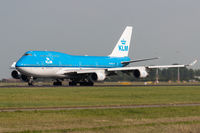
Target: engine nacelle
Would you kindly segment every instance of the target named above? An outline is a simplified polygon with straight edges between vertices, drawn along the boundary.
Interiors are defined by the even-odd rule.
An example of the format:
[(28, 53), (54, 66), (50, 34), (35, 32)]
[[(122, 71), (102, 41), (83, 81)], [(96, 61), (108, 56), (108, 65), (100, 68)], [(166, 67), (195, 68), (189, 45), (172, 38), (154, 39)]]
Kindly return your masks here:
[(105, 80), (106, 76), (107, 75), (103, 72), (95, 72), (97, 73), (92, 73), (89, 77), (90, 80), (93, 81), (101, 81)]
[(16, 70), (14, 70), (11, 72), (11, 76), (15, 79), (20, 79), (21, 77), (21, 73)]
[(148, 76), (148, 72), (147, 72), (145, 67), (140, 67), (142, 68), (139, 68), (133, 71), (133, 75), (137, 78), (146, 78)]

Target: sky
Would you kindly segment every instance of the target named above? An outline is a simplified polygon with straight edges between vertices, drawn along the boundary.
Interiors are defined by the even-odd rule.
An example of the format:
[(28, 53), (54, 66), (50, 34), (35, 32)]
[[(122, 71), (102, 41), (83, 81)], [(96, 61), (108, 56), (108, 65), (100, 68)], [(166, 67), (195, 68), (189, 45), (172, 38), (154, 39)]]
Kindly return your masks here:
[[(132, 59), (138, 59), (156, 57), (161, 57), (157, 60), (132, 64), (135, 66), (140, 65), (166, 65), (175, 63), (184, 64), (190, 63), (195, 59), (200, 59), (199, 55), (200, 45), (200, 0), (123, 0), (119, 1), (115, 0), (0, 0), (0, 58), (1, 64), (0, 75), (0, 79), (5, 78), (10, 78), (10, 66), (13, 62), (18, 60), (26, 51), (33, 50), (45, 50), (62, 52), (74, 55), (87, 55), (104, 56), (109, 55), (112, 51), (126, 26), (133, 26), (133, 32), (129, 54)], [(199, 69), (200, 67), (199, 63), (192, 68)]]

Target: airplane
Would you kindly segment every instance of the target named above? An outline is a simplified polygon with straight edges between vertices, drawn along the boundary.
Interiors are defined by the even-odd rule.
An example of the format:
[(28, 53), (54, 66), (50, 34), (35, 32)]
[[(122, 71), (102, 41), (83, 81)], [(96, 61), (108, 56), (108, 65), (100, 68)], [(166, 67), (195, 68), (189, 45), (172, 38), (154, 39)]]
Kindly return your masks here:
[(159, 59), (157, 58), (151, 58), (136, 60), (131, 60), (128, 56), (133, 27), (127, 26), (121, 36), (119, 40), (113, 50), (111, 54), (107, 56), (87, 56), (71, 55), (59, 52), (51, 51), (29, 51), (24, 54), (18, 61), (13, 63), (11, 67), (15, 69), (11, 73), (12, 77), (16, 79), (20, 79), (28, 83), (29, 86), (32, 86), (34, 81), (39, 78), (45, 78), (54, 80), (53, 85), (56, 86), (61, 86), (64, 79), (70, 79), (69, 86), (76, 86), (78, 83), (81, 86), (93, 86), (94, 82), (103, 81), (109, 76), (116, 75), (119, 70), (124, 73), (131, 74), (137, 78), (144, 78), (148, 76), (148, 69), (162, 68), (181, 67), (186, 67), (194, 65), (198, 61), (196, 60), (190, 64), (184, 65), (172, 65), (150, 66), (127, 66), (131, 63), (150, 60)]

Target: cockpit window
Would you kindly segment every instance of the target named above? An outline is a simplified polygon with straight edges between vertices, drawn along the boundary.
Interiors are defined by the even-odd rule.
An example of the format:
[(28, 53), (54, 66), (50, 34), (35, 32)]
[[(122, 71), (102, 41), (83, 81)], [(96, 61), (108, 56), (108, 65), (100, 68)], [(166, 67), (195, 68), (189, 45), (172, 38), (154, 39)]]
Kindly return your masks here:
[(23, 55), (25, 56), (32, 56), (32, 54), (30, 54), (26, 53), (26, 54)]

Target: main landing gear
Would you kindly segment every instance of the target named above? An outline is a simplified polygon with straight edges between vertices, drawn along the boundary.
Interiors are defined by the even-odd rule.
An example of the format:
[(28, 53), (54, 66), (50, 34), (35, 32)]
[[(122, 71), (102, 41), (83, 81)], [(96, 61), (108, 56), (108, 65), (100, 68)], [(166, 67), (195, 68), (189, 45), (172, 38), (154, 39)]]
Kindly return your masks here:
[(94, 83), (90, 81), (86, 82), (80, 82), (71, 81), (70, 83), (69, 81), (69, 86), (75, 86), (79, 83), (81, 87), (82, 86), (93, 86), (94, 84)]
[(54, 84), (52, 85), (57, 86), (62, 86), (62, 82), (58, 80), (52, 83)]
[(80, 86), (93, 86), (95, 84), (92, 82), (82, 82), (81, 81)]
[(69, 86), (76, 86), (77, 84), (78, 83), (74, 81), (70, 81), (72, 82), (69, 82)]

